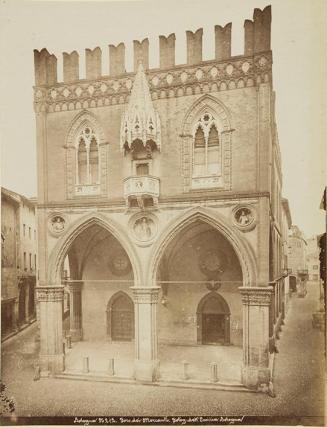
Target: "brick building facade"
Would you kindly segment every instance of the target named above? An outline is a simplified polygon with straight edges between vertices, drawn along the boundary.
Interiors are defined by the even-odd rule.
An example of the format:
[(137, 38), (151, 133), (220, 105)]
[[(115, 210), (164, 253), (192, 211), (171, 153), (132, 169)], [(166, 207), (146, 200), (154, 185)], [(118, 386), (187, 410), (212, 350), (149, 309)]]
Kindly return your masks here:
[(305, 289), (305, 285), (308, 278), (308, 272), (306, 256), (307, 248), (307, 243), (305, 239), (301, 230), (294, 224), (291, 229), (288, 241), (289, 250), (288, 253), (288, 263), (290, 271), (290, 277), (289, 275), (290, 285), (291, 291), (295, 292), (301, 288)]
[(288, 260), (289, 252), (289, 238), (290, 232), (292, 225), (292, 219), (289, 204), (287, 198), (282, 198), (282, 242), (283, 240), (282, 247), (282, 270), (284, 274), (284, 305), (285, 305), (284, 309), (286, 312), (288, 305), (289, 299), (291, 296), (290, 284), (290, 280), (289, 275), (285, 275), (286, 272), (289, 273), (289, 258)]
[(12, 191), (2, 188), (1, 193), (1, 240), (2, 244), (1, 265), (1, 337), (5, 338), (17, 332), (27, 324), (35, 320), (35, 301), (36, 267), (37, 258), (36, 253), (37, 236), (36, 231), (35, 202), (32, 201)]
[(92, 343), (135, 341), (133, 378), (142, 381), (154, 381), (160, 378), (160, 345), (207, 345), (243, 349), (242, 380), (244, 385), (255, 388), (270, 381), (269, 362), (283, 314), (284, 288), (281, 188), (282, 184), (280, 153), (274, 113), (275, 95), (272, 85), (272, 54), (270, 46), (271, 9), (267, 7), (263, 11), (255, 9), (253, 21), (245, 20), (244, 55), (231, 57), (231, 24), (215, 27), (215, 59), (202, 62), (202, 29), (187, 32), (187, 64), (175, 65), (175, 35), (160, 36), (160, 67), (149, 70), (149, 40), (134, 41), (134, 73), (125, 73), (125, 45), (109, 46), (110, 76), (101, 75), (101, 48), (86, 49), (86, 80), (79, 79), (79, 57), (77, 52), (63, 54), (63, 82), (57, 82), (57, 59), (45, 49), (35, 52), (35, 103), (38, 160), (39, 266), (38, 299), (40, 312), (41, 374), (62, 372), (64, 368), (62, 310), (64, 286), (70, 288), (70, 334), (73, 340)]
[(306, 257), (306, 261), (308, 272), (308, 277), (309, 281), (319, 281), (320, 279), (320, 266), (319, 253), (318, 240), (317, 235), (313, 237), (306, 240), (307, 244)]

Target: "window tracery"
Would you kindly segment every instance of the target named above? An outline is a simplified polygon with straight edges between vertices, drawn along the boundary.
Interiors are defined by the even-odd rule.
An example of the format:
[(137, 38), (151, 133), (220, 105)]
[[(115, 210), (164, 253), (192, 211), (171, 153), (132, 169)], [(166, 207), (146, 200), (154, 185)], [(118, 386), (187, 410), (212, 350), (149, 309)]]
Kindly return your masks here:
[[(190, 190), (205, 189), (230, 190), (232, 185), (232, 135), (233, 129), (231, 121), (232, 117), (226, 106), (215, 97), (211, 95), (205, 94), (190, 105), (182, 123), (182, 133), (180, 134), (181, 150), (181, 173), (183, 178), (184, 192), (189, 192)], [(194, 152), (199, 150), (202, 144), (207, 149), (202, 152), (203, 161), (198, 155), (198, 161), (210, 171), (204, 175), (196, 175), (196, 170), (201, 168), (195, 166)], [(206, 170), (203, 166), (202, 171)]]
[(77, 176), (76, 180), (78, 185), (86, 185), (99, 184), (99, 154), (98, 139), (92, 128), (89, 126), (85, 126), (80, 132), (77, 138)]
[(193, 177), (202, 177), (214, 175), (219, 175), (221, 171), (220, 164), (220, 143), (217, 123), (213, 115), (208, 112), (204, 112), (197, 121), (194, 127), (193, 136)]
[(74, 118), (68, 130), (66, 140), (66, 180), (67, 198), (71, 199), (76, 197), (107, 196), (108, 155), (109, 149), (109, 144), (106, 140), (101, 124), (94, 115), (87, 111), (83, 111)]

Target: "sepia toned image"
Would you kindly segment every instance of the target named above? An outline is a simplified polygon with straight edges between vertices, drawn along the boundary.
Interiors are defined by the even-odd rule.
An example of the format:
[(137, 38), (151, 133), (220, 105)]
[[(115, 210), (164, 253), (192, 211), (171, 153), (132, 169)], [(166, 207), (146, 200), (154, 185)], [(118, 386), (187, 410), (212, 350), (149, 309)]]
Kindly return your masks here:
[(1, 3), (1, 134), (2, 150), (1, 233), (1, 424), (6, 425), (325, 425), (326, 287), (326, 102), (321, 95), (326, 88), (325, 29), (327, 6), (323, 0), (281, 0), (83, 1), (29, 1)]

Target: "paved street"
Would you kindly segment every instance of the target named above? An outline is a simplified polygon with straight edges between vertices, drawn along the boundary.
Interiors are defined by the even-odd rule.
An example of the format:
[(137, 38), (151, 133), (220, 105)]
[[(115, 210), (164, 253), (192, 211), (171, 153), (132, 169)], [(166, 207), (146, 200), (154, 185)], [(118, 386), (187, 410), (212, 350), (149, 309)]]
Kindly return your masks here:
[(32, 327), (4, 345), (2, 351), (2, 378), (7, 387), (7, 394), (15, 399), (17, 416), (33, 416), (120, 415), (248, 415), (274, 416), (276, 423), (291, 425), (297, 424), (312, 425), (323, 425), (324, 391), (323, 333), (312, 327), (312, 313), (318, 306), (318, 286), (312, 284), (306, 297), (301, 299), (293, 295), (278, 346), (279, 352), (276, 356), (274, 382), (276, 399), (264, 394), (237, 392), (214, 391), (195, 389), (182, 389), (162, 387), (53, 379), (44, 379), (38, 382), (33, 381), (35, 354), (34, 334), (36, 326)]

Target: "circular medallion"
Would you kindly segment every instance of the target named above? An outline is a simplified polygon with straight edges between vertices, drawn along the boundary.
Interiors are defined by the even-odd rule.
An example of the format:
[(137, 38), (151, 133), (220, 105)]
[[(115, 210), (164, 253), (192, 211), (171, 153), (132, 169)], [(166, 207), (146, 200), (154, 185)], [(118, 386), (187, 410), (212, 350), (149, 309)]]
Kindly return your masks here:
[(201, 270), (207, 277), (210, 280), (218, 279), (220, 274), (222, 274), (226, 269), (228, 263), (226, 255), (222, 251), (214, 250), (209, 250), (200, 256), (199, 266)]
[(64, 232), (66, 228), (67, 221), (63, 215), (59, 213), (55, 213), (50, 216), (48, 226), (49, 230), (52, 235), (57, 236)]
[(109, 263), (109, 267), (113, 274), (120, 276), (125, 275), (129, 273), (131, 269), (131, 265), (128, 257), (126, 253), (124, 252), (120, 252), (117, 254), (115, 254)]
[(145, 246), (150, 245), (153, 241), (156, 235), (157, 231), (157, 219), (153, 214), (149, 214), (139, 213), (131, 218), (130, 223), (129, 221), (129, 226), (138, 245)]
[(233, 223), (240, 229), (244, 231), (252, 230), (255, 226), (256, 222), (255, 221), (255, 213), (253, 208), (248, 206), (237, 206), (233, 211)]

